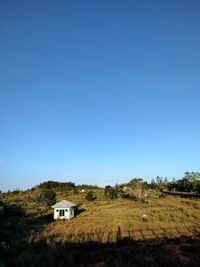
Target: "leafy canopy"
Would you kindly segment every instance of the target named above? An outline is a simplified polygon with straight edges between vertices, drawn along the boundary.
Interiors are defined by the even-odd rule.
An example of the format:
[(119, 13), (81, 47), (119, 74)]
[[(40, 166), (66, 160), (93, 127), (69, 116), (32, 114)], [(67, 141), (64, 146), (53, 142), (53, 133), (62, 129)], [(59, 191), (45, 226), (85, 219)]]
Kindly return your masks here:
[(49, 206), (53, 205), (56, 201), (55, 196), (56, 198), (56, 196), (55, 192), (51, 189), (42, 189), (42, 190), (39, 196), (38, 197), (37, 201), (45, 206)]

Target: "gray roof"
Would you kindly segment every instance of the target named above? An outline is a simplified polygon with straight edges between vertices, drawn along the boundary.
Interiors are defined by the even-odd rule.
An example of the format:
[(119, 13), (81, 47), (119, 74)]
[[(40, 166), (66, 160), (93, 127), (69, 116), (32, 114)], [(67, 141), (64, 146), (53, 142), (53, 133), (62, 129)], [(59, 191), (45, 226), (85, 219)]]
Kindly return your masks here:
[(68, 208), (77, 206), (77, 205), (69, 201), (63, 200), (53, 205), (52, 208)]

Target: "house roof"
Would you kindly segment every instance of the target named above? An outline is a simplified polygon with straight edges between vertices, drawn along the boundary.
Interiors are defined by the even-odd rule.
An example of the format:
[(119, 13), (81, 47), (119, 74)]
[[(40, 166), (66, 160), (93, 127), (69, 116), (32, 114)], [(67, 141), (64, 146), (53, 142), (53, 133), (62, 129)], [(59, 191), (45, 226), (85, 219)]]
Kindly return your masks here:
[(53, 205), (52, 208), (68, 208), (77, 206), (77, 205), (71, 202), (66, 200), (63, 200)]

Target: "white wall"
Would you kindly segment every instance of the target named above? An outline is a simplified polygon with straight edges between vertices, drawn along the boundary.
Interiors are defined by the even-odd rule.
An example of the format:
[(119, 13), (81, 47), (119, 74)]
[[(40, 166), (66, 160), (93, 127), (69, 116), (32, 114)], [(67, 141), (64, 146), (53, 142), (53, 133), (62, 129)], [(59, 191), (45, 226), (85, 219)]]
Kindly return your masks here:
[[(66, 209), (60, 208), (55, 208), (54, 211), (54, 219), (70, 219), (74, 217), (74, 208), (64, 208)], [(62, 213), (61, 217), (60, 214), (60, 213)], [(63, 216), (63, 212), (64, 210), (64, 214)], [(62, 210), (61, 212), (59, 211)]]

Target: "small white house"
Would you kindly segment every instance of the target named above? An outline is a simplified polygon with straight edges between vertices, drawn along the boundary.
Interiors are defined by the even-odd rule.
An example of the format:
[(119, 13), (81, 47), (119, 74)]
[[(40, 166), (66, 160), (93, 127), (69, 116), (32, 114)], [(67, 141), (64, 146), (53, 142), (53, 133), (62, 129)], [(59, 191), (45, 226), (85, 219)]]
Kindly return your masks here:
[(77, 206), (77, 205), (69, 201), (63, 200), (53, 205), (52, 207), (54, 210), (54, 218), (55, 220), (60, 219), (70, 219), (75, 217), (75, 210)]

